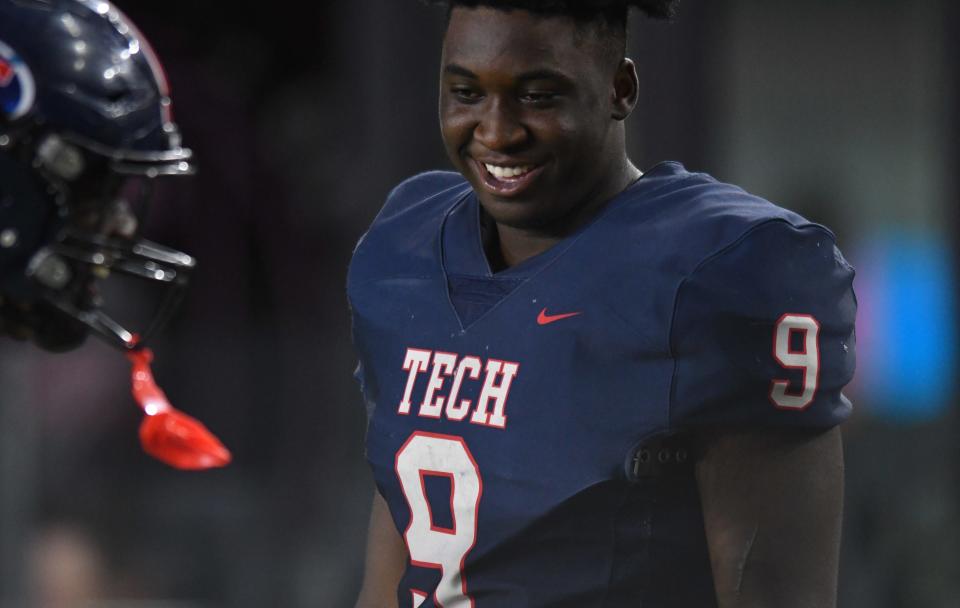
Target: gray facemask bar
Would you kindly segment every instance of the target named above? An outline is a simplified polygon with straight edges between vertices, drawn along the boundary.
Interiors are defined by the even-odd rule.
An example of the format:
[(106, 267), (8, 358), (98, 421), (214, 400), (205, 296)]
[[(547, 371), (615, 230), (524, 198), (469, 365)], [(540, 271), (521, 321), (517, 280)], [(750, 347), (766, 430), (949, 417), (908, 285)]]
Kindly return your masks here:
[[(60, 241), (46, 247), (36, 254), (27, 272), (33, 279), (47, 287), (43, 299), (63, 313), (83, 324), (100, 337), (121, 350), (132, 350), (146, 343), (169, 319), (177, 309), (187, 287), (190, 272), (195, 268), (195, 260), (185, 253), (145, 240), (133, 241), (68, 232)], [(43, 276), (46, 267), (56, 267), (54, 260), (69, 260), (73, 266), (85, 267), (90, 275), (95, 275), (94, 269), (99, 268), (166, 285), (165, 295), (146, 330), (138, 335), (124, 327), (98, 308), (87, 310), (81, 309), (73, 302), (68, 293), (55, 288), (55, 284), (50, 284), (53, 278)]]

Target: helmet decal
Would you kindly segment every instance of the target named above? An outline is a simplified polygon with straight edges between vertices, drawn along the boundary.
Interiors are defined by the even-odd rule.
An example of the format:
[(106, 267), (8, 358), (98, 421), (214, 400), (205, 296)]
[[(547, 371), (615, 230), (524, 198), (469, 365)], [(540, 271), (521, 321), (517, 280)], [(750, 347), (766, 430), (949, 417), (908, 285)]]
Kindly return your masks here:
[(0, 111), (7, 120), (16, 120), (28, 113), (34, 104), (36, 91), (33, 77), (31, 72), (23, 60), (7, 45), (0, 40)]

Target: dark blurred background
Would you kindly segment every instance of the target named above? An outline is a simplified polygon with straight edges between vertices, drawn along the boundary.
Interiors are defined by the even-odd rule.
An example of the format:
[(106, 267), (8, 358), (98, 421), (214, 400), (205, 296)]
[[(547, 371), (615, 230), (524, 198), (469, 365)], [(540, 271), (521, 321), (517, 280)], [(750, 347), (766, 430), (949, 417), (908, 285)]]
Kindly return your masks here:
[[(143, 455), (136, 434), (141, 415), (129, 396), (128, 366), (122, 356), (94, 340), (70, 355), (53, 356), (8, 340), (0, 341), (0, 599), (3, 607), (79, 608), (350, 607), (358, 587), (372, 483), (363, 458), (364, 413), (351, 376), (354, 365), (344, 284), (351, 249), (394, 184), (417, 171), (448, 166), (438, 134), (436, 100), (442, 15), (411, 0), (243, 3), (131, 0), (120, 5), (148, 36), (165, 64), (173, 89), (175, 116), (201, 167), (196, 178), (162, 183), (146, 225), (146, 236), (192, 253), (201, 261), (184, 307), (156, 346), (155, 374), (175, 405), (204, 421), (233, 451), (236, 461), (223, 471), (182, 474)], [(955, 607), (960, 604), (960, 432), (956, 403), (956, 247), (960, 127), (957, 86), (960, 51), (960, 9), (949, 0), (684, 1), (675, 24), (633, 21), (631, 47), (644, 83), (641, 104), (629, 123), (631, 155), (641, 168), (669, 158), (735, 183), (830, 226), (857, 270), (859, 370), (851, 390), (857, 413), (846, 426), (847, 494), (841, 597), (844, 608)]]

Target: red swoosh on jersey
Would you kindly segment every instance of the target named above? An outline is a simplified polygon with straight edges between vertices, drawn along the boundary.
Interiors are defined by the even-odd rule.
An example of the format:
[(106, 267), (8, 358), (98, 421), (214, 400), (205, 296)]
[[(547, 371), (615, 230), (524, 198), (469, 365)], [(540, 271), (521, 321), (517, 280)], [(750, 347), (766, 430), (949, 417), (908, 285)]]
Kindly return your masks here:
[(537, 323), (540, 325), (545, 325), (564, 319), (582, 314), (581, 312), (564, 313), (553, 315), (548, 315), (545, 307), (540, 312), (537, 318)]

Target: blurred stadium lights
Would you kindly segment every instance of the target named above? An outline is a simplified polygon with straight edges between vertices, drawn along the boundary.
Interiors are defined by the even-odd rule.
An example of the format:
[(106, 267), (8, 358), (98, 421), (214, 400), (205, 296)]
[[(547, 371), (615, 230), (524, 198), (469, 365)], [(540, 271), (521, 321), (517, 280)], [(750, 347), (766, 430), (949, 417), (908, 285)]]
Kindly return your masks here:
[(852, 391), (854, 399), (870, 413), (896, 423), (916, 423), (930, 421), (944, 414), (954, 397), (953, 372), (957, 366), (955, 274), (951, 249), (944, 239), (931, 234), (893, 232), (875, 236), (850, 252), (850, 258), (857, 270), (856, 287), (860, 306), (857, 325), (858, 369)]

